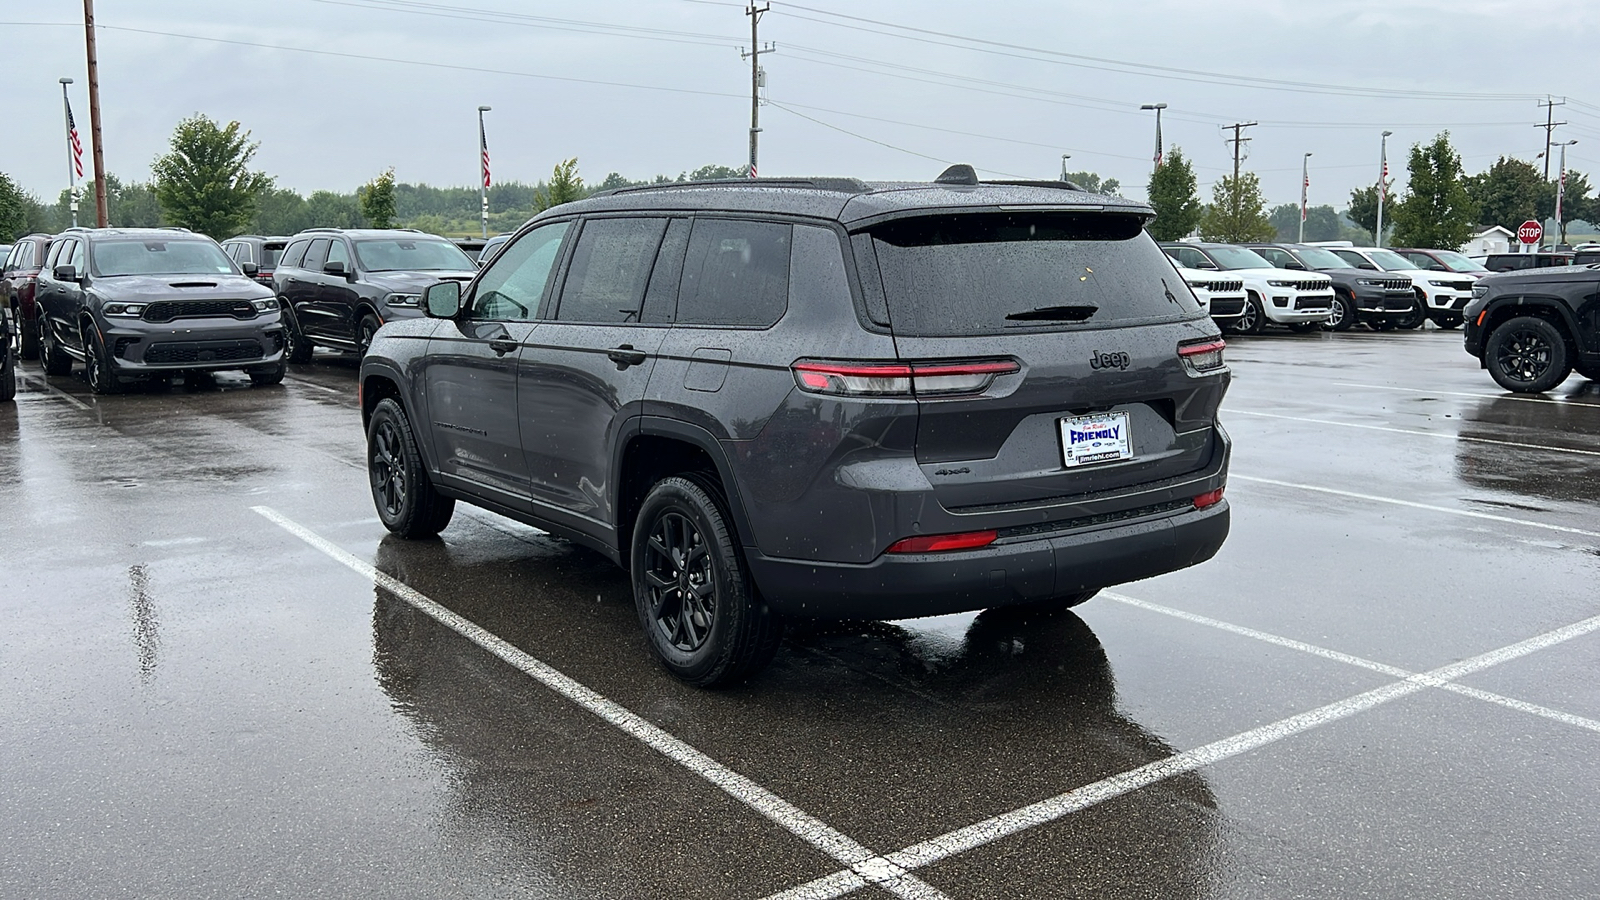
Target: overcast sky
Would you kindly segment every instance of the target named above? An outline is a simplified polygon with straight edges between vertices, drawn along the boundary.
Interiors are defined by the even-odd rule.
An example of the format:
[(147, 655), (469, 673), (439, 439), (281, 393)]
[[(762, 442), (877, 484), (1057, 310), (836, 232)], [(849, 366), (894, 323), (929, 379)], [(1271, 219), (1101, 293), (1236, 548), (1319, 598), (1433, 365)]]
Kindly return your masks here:
[[(1345, 206), (1351, 188), (1376, 180), (1381, 130), (1390, 129), (1390, 166), (1403, 183), (1407, 148), (1449, 127), (1468, 172), (1481, 171), (1503, 153), (1532, 161), (1544, 148), (1542, 96), (1570, 97), (1556, 112), (1557, 140), (1577, 138), (1568, 167), (1600, 171), (1600, 76), (1594, 72), (1600, 17), (1586, 0), (1524, 4), (1479, 0), (1117, 2), (997, 3), (807, 0), (798, 5), (773, 0), (761, 27), (770, 103), (762, 109), (761, 175), (839, 174), (874, 179), (929, 179), (948, 161), (970, 162), (991, 176), (1053, 177), (1068, 152), (1071, 166), (1122, 180), (1125, 194), (1142, 198), (1154, 147), (1154, 119), (1139, 105), (1164, 101), (1163, 136), (1195, 162), (1203, 191), (1232, 164), (1222, 124), (1253, 121), (1245, 167), (1260, 174), (1268, 203), (1298, 202), (1301, 156), (1312, 151), (1310, 201)], [(254, 164), (289, 188), (349, 190), (391, 165), (401, 181), (470, 186), (477, 178), (476, 106), (485, 104), (495, 180), (539, 180), (562, 158), (575, 156), (589, 182), (616, 170), (634, 179), (747, 160), (749, 20), (739, 2), (638, 0), (613, 4), (507, 0), (98, 0), (99, 51), (107, 169), (125, 180), (145, 180), (179, 119), (196, 112), (243, 123), (261, 145)], [(74, 0), (2, 0), (0, 168), (41, 198), (54, 199), (67, 177), (58, 77), (72, 76), (71, 96), (86, 146), (89, 132), (81, 4)]]

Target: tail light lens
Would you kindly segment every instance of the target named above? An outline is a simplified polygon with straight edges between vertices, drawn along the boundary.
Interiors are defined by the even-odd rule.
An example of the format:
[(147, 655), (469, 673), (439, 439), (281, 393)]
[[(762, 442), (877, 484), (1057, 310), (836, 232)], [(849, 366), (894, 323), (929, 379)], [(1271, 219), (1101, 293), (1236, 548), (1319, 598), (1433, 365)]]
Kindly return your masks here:
[(1198, 510), (1207, 508), (1215, 505), (1223, 499), (1224, 491), (1223, 487), (1194, 497), (1193, 502), (1194, 508)]
[(897, 554), (939, 552), (980, 548), (993, 543), (997, 538), (997, 532), (993, 530), (943, 535), (918, 536), (903, 539), (890, 546), (886, 552)]
[(1226, 342), (1220, 338), (1210, 338), (1195, 342), (1180, 344), (1177, 349), (1178, 355), (1192, 371), (1205, 372), (1222, 368), (1224, 364), (1223, 354)]
[(1018, 373), (1022, 367), (1014, 360), (989, 360), (985, 361), (921, 363), (844, 363), (813, 361), (796, 362), (792, 367), (797, 386), (805, 392), (845, 396), (907, 397), (918, 396), (935, 397), (982, 393), (1001, 375)]

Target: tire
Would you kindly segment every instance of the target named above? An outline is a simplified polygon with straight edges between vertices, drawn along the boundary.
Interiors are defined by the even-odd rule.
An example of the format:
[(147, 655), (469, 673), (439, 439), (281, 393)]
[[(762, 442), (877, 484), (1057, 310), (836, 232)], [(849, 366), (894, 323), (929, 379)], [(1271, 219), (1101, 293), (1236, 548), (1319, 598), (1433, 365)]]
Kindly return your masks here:
[(381, 325), (375, 315), (369, 313), (362, 316), (357, 329), (357, 351), (359, 356), (364, 356), (370, 346), (372, 340)]
[(1264, 314), (1260, 302), (1252, 291), (1248, 296), (1241, 316), (1233, 323), (1233, 329), (1235, 333), (1252, 335), (1259, 334), (1263, 328)]
[(286, 362), (280, 361), (274, 368), (264, 371), (251, 371), (247, 373), (253, 385), (263, 387), (280, 384), (284, 379), (286, 372)]
[(1531, 315), (1511, 319), (1495, 327), (1486, 342), (1484, 360), (1491, 377), (1505, 390), (1521, 393), (1540, 393), (1548, 391), (1564, 381), (1571, 371), (1568, 347), (1560, 330), (1548, 321)]
[(1397, 319), (1391, 320), (1396, 328), (1404, 330), (1414, 330), (1422, 326), (1428, 320), (1428, 313), (1424, 302), (1420, 297), (1414, 300), (1412, 310)]
[(1450, 313), (1442, 313), (1433, 317), (1433, 321), (1438, 328), (1445, 330), (1454, 329), (1460, 327), (1463, 323), (1463, 318), (1460, 314)]
[(283, 321), (285, 346), (285, 357), (288, 362), (302, 364), (310, 362), (313, 354), (313, 345), (300, 328), (296, 316), (286, 301), (280, 300), (281, 307), (281, 317)]
[(455, 501), (438, 493), (430, 480), (407, 416), (398, 402), (386, 397), (378, 403), (369, 421), (367, 459), (370, 486), (380, 519), (390, 532), (407, 539), (433, 538), (447, 526), (453, 515)]
[(30, 361), (38, 359), (40, 354), (39, 347), (39, 334), (37, 330), (29, 327), (20, 318), (20, 310), (16, 313), (20, 326), (20, 352), (19, 359)]
[(1357, 323), (1359, 316), (1358, 310), (1353, 296), (1341, 292), (1335, 294), (1327, 326), (1329, 330), (1337, 332), (1347, 331)]
[(85, 369), (86, 379), (93, 393), (104, 395), (122, 393), (123, 387), (117, 375), (116, 368), (97, 328), (90, 326), (83, 335), (83, 345), (85, 349)]
[(675, 677), (698, 687), (712, 687), (744, 680), (762, 669), (772, 659), (783, 636), (784, 619), (765, 605), (749, 576), (715, 482), (707, 476), (670, 476), (654, 485), (640, 507), (632, 537), (631, 568), (636, 608), (652, 652)]
[(1305, 334), (1317, 331), (1323, 327), (1323, 323), (1317, 322), (1311, 322), (1307, 323), (1297, 323), (1289, 326), (1290, 331), (1297, 334)]
[(60, 348), (47, 318), (41, 316), (38, 320), (38, 330), (40, 341), (40, 357), (44, 373), (48, 376), (62, 376), (71, 374), (73, 359)]

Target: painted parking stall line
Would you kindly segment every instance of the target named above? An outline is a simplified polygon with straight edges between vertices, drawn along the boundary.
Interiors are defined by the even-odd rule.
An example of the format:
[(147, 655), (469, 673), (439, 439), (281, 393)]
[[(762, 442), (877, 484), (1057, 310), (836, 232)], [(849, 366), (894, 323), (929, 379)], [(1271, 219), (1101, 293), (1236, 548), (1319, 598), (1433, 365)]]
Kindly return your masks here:
[(57, 388), (46, 380), (23, 374), (18, 370), (17, 375), (20, 382), (42, 389), (46, 393), (71, 405), (83, 411), (91, 411), (92, 407), (75, 397)]
[(270, 507), (254, 506), (252, 510), (304, 542), (537, 681), (549, 689), (693, 772), (756, 812), (847, 867), (850, 878), (859, 888), (873, 883), (906, 900), (948, 900), (945, 895), (845, 835), (623, 707), (379, 570)]
[(1408, 435), (1429, 437), (1526, 449), (1548, 452), (1600, 457), (1600, 451), (1467, 436), (1451, 433), (1426, 431), (1357, 423), (1352, 423), (1305, 417), (1301, 417), (1229, 408), (1226, 413), (1282, 420)]
[(1555, 398), (1540, 396), (1523, 396), (1507, 393), (1500, 394), (1418, 389), (1392, 386), (1342, 382), (1330, 382), (1332, 386), (1350, 387), (1374, 390), (1421, 394), (1432, 396), (1448, 396), (1547, 404), (1584, 407), (1600, 409), (1600, 403), (1590, 403), (1576, 400)]

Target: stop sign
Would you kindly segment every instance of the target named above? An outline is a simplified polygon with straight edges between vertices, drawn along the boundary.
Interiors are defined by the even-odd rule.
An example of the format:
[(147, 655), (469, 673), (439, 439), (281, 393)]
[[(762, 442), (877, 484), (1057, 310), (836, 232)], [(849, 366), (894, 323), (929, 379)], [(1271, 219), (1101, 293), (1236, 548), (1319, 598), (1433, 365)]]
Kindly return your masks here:
[(1533, 220), (1528, 220), (1520, 225), (1517, 234), (1519, 241), (1524, 244), (1537, 244), (1542, 238), (1543, 233), (1541, 224)]

